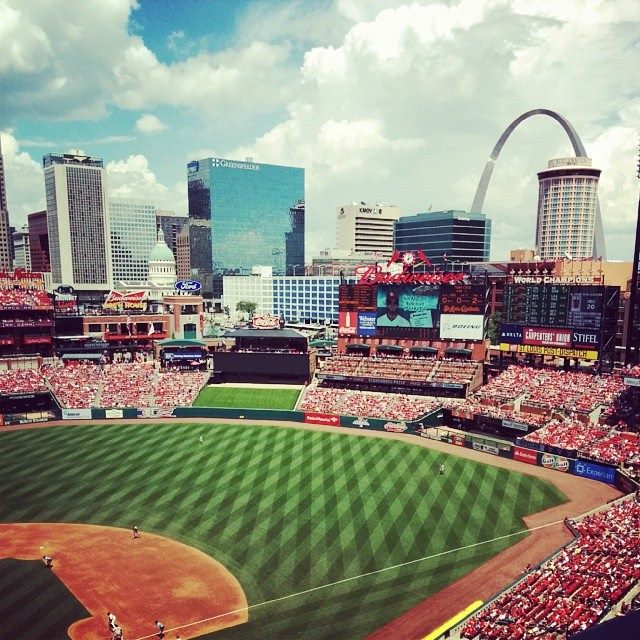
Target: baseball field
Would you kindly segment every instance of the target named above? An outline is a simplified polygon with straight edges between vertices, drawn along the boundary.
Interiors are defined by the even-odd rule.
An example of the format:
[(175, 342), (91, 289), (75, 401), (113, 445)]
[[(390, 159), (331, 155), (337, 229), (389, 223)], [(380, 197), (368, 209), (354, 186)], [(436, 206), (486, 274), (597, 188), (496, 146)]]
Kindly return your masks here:
[[(7, 640), (63, 639), (71, 622), (91, 615), (105, 617), (107, 610), (128, 612), (120, 619), (127, 640), (154, 634), (154, 617), (160, 617), (170, 631), (167, 636), (231, 639), (360, 639), (523, 537), (519, 535), (478, 545), (524, 529), (523, 516), (561, 503), (565, 498), (550, 482), (398, 441), (280, 427), (164, 422), (155, 424), (65, 426), (0, 433), (0, 523), (74, 523), (101, 527), (76, 528), (70, 535), (66, 528), (0, 528), (0, 557), (34, 557), (34, 561), (0, 560), (0, 615)], [(194, 589), (206, 578), (190, 576), (210, 558), (221, 564), (209, 570), (233, 591), (233, 580), (239, 585), (234, 602), (248, 602), (248, 622), (202, 635), (195, 624), (220, 615), (220, 597), (214, 587)], [(211, 593), (209, 614), (204, 596), (193, 616), (172, 610), (170, 595), (179, 596), (190, 587), (201, 596)], [(144, 582), (146, 574), (159, 569), (167, 573), (167, 599), (151, 591), (158, 580)], [(84, 558), (72, 589), (62, 573), (73, 573), (74, 550)], [(54, 573), (37, 560), (40, 546), (54, 557)], [(84, 640), (102, 637), (83, 632), (80, 624), (72, 637)], [(38, 547), (4, 555), (1, 550), (21, 545)], [(142, 532), (141, 540), (130, 540), (134, 523)], [(91, 590), (93, 583), (107, 580), (109, 588)], [(196, 555), (182, 554), (187, 547)]]
[(269, 409), (280, 409), (289, 410), (293, 409), (300, 393), (300, 388), (287, 389), (283, 388), (262, 388), (258, 386), (251, 387), (215, 386), (204, 387), (196, 399), (193, 406), (204, 407), (260, 408)]

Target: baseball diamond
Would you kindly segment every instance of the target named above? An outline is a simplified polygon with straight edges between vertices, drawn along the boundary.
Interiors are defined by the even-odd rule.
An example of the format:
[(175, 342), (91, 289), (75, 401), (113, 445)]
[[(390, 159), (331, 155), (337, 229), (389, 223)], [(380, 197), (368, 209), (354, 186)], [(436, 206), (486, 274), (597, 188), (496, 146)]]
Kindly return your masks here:
[[(0, 503), (0, 522), (82, 523), (127, 529), (135, 522), (142, 531), (192, 546), (225, 566), (244, 589), (249, 607), (247, 623), (200, 638), (362, 638), (519, 540), (521, 535), (443, 555), (437, 554), (524, 530), (522, 517), (562, 503), (564, 497), (551, 483), (518, 473), (398, 441), (300, 429), (226, 424), (138, 423), (134, 425), (90, 425), (79, 428), (63, 427), (6, 432), (0, 435), (0, 482), (8, 499)], [(49, 600), (49, 586), (28, 591), (19, 609), (2, 599), (2, 617), (20, 640), (67, 637), (66, 625), (72, 615), (62, 616), (59, 609), (78, 610), (71, 594), (61, 600), (59, 591)], [(0, 562), (1, 577), (16, 571), (15, 560)], [(174, 568), (174, 558), (165, 554), (161, 561)], [(205, 432), (204, 446), (198, 443), (198, 434)], [(194, 637), (177, 625), (183, 638)], [(113, 605), (102, 601), (105, 612)], [(447, 473), (437, 473), (443, 463)]]

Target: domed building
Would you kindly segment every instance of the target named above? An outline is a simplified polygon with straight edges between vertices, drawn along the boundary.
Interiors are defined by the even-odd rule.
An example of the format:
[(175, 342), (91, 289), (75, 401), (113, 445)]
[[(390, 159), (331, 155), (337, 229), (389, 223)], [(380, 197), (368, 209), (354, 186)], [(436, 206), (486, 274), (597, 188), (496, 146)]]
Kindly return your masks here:
[(157, 242), (149, 256), (148, 267), (148, 283), (161, 290), (166, 288), (166, 291), (162, 291), (159, 297), (173, 294), (176, 280), (176, 263), (174, 255), (166, 242), (162, 228), (158, 227)]

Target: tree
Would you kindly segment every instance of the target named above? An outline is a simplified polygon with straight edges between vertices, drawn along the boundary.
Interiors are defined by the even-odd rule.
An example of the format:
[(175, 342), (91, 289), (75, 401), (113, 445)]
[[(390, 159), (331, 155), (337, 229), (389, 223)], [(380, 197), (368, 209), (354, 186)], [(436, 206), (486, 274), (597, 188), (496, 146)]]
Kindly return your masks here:
[(500, 335), (502, 320), (502, 315), (500, 311), (496, 311), (490, 318), (488, 324), (487, 333), (491, 343), (493, 345), (499, 344), (500, 339)]
[(252, 301), (239, 301), (236, 306), (236, 310), (248, 314), (249, 318), (253, 316), (256, 310), (257, 304)]

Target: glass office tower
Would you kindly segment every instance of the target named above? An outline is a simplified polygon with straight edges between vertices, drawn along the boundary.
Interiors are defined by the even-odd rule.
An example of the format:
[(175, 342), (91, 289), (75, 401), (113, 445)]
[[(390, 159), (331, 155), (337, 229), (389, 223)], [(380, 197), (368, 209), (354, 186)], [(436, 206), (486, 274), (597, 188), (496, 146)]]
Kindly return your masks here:
[(201, 249), (191, 253), (192, 271), (206, 273), (207, 266), (214, 275), (241, 275), (250, 272), (251, 267), (257, 265), (271, 265), (275, 275), (300, 273), (304, 266), (304, 169), (300, 168), (229, 160), (217, 157), (189, 162), (188, 167), (189, 220), (199, 223), (210, 235), (211, 255)]

